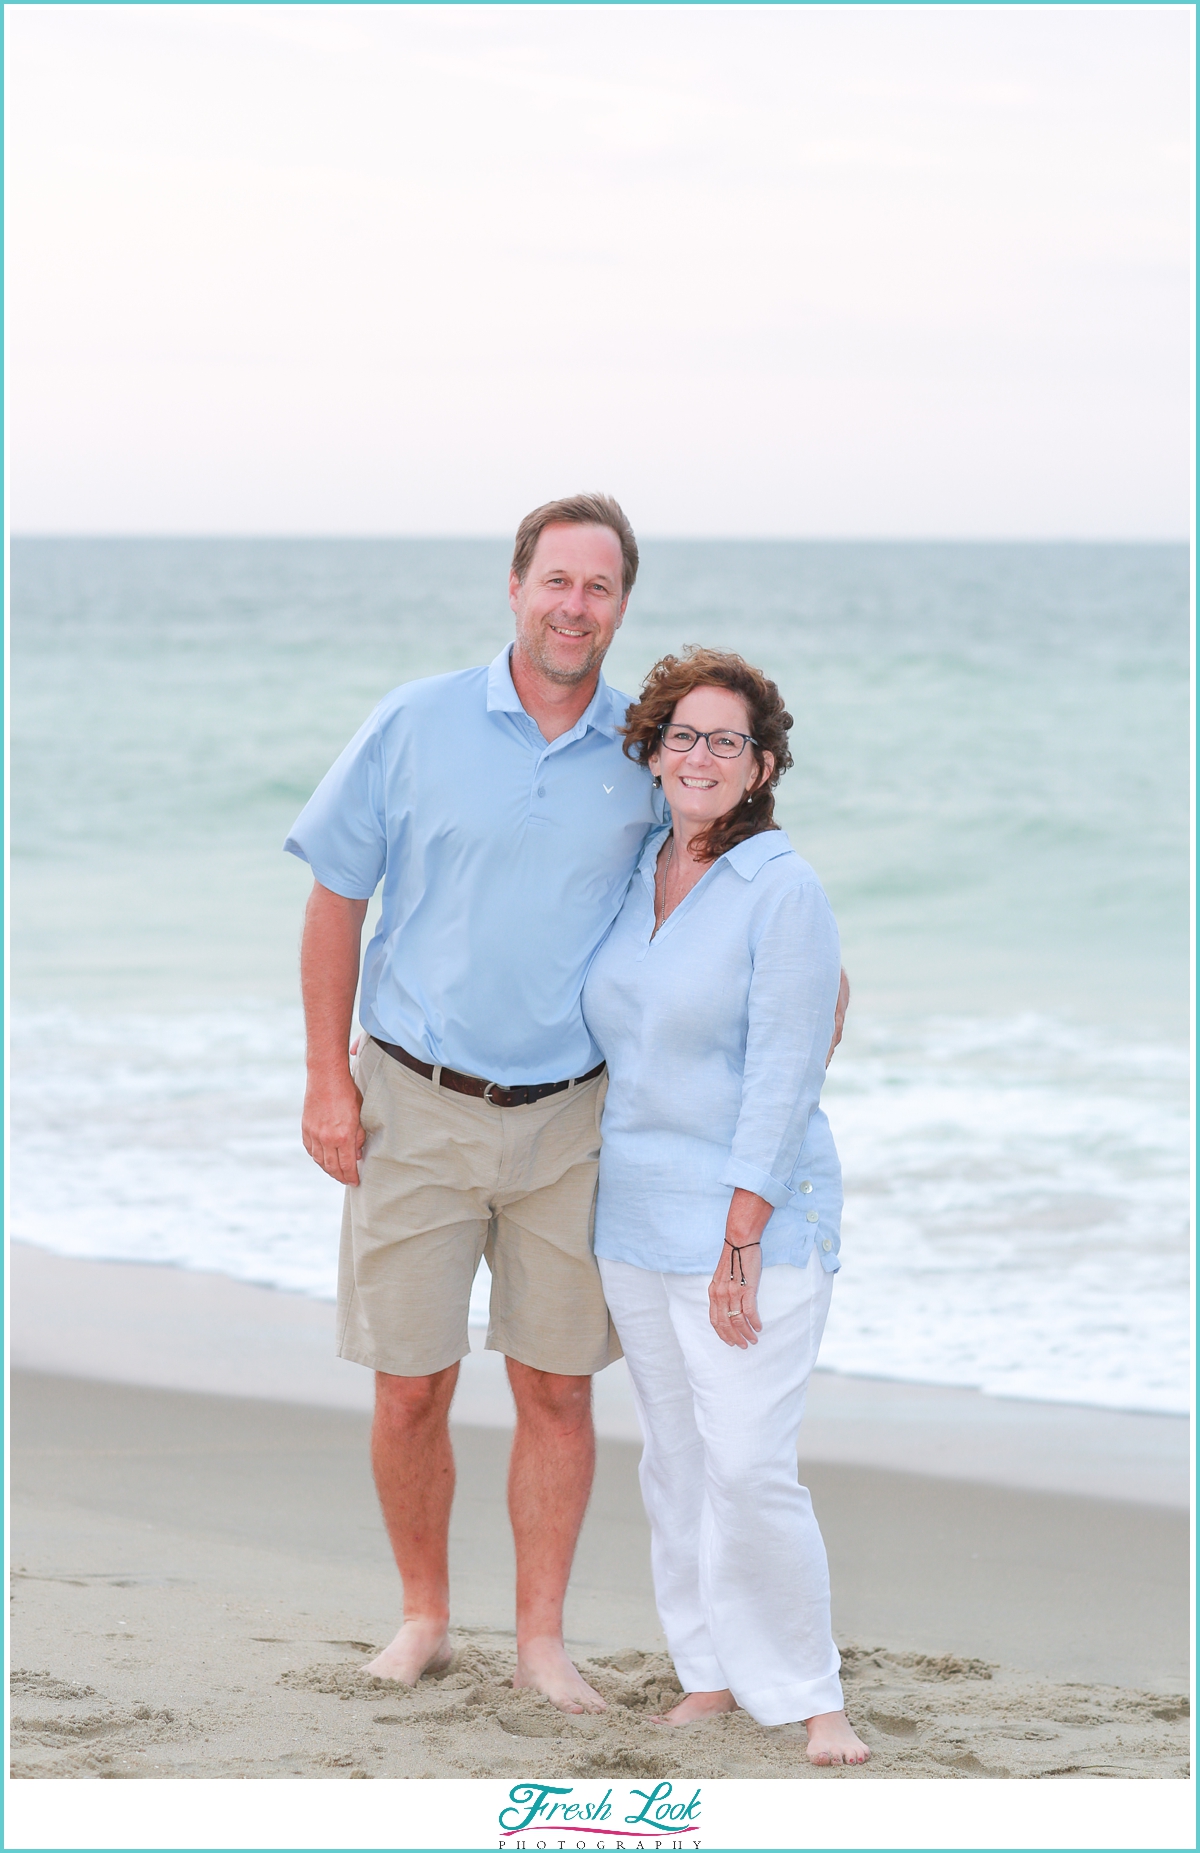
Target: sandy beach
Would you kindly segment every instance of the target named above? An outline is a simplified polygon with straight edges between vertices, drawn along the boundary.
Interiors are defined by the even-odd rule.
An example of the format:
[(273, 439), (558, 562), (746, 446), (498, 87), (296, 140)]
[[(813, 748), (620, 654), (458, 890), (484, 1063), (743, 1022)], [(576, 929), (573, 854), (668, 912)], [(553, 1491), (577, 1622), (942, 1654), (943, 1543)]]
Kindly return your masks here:
[(70, 1261), (13, 1250), (13, 1775), (17, 1777), (406, 1777), (562, 1775), (876, 1778), (1186, 1777), (1189, 1768), (1188, 1425), (1173, 1419), (1015, 1403), (827, 1375), (817, 1381), (800, 1457), (828, 1543), (849, 1713), (874, 1752), (864, 1771), (813, 1771), (794, 1726), (766, 1732), (741, 1713), (675, 1733), (649, 1722), (676, 1687), (654, 1611), (636, 1466), (619, 1380), (599, 1388), (600, 1466), (568, 1601), (568, 1642), (610, 1705), (601, 1718), (567, 1718), (536, 1697), (512, 1692), (512, 1552), (502, 1498), (508, 1438), (491, 1357), (468, 1360), (455, 1430), (460, 1479), (452, 1539), (457, 1655), (449, 1673), (410, 1690), (368, 1678), (364, 1664), (396, 1627), (399, 1597), (368, 1474), (363, 1374), (328, 1358), (329, 1308), (299, 1298), (171, 1270)]

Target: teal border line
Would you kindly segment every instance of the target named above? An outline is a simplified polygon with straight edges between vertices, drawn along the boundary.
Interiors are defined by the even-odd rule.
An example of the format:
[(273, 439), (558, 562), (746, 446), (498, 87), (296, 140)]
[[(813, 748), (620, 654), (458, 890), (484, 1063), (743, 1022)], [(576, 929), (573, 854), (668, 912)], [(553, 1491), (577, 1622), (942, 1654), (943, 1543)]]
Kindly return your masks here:
[[(126, 11), (132, 6), (165, 11), (179, 5), (213, 7), (277, 6), (335, 13), (343, 5), (440, 10), (461, 6), (500, 8), (515, 11), (585, 7), (595, 12), (612, 8), (723, 8), (746, 7), (829, 12), (854, 10), (928, 12), (936, 10), (1058, 12), (1070, 7), (1091, 10), (1178, 12), (1198, 13), (1200, 0), (0, 0), (0, 15), (26, 7), (46, 11), (56, 8), (104, 7)], [(6, 1088), (8, 1077), (7, 1018), (7, 942), (4, 951), (6, 985), (0, 996), (0, 1075)], [(433, 1849), (396, 1841), (394, 1853), (491, 1853), (492, 1842), (450, 1849)], [(882, 1853), (874, 1841), (835, 1848), (808, 1844), (790, 1853)], [(1, 1853), (90, 1853), (79, 1847), (33, 1849), (9, 1842), (0, 1826)], [(0, 192), (0, 300), (2, 304), (6, 279), (5, 198)], [(5, 854), (0, 860), (0, 910), (7, 900), (7, 822), (3, 828)], [(219, 1849), (219, 1853), (297, 1853), (294, 1846)], [(147, 1849), (142, 1853), (218, 1853), (216, 1849), (186, 1847), (177, 1842), (171, 1848)], [(6, 727), (5, 751), (0, 763), (0, 807), (8, 791), (8, 747)], [(381, 1853), (377, 1850), (342, 1845), (335, 1848), (309, 1849), (305, 1853)], [(7, 625), (0, 679), (6, 703), (9, 689)], [(1006, 1848), (944, 1848), (938, 1853), (1007, 1853)], [(0, 1383), (0, 1409), (6, 1441), (8, 1417), (7, 1383)], [(0, 100), (4, 95), (6, 45), (0, 32)], [(749, 1849), (704, 1845), (701, 1853), (747, 1853)], [(5, 591), (10, 592), (10, 561), (6, 545), (4, 564)], [(1192, 1847), (1200, 1843), (1200, 1795), (1196, 1796), (1197, 1828)], [(7, 1152), (0, 1141), (0, 1181), (5, 1176)], [(7, 411), (0, 379), (0, 412)], [(1109, 1853), (1135, 1853), (1134, 1849), (1112, 1849)], [(9, 1620), (5, 1616), (5, 1642), (7, 1647)]]
[[(915, 13), (944, 8), (958, 11), (1019, 9), (1032, 12), (1060, 11), (1075, 7), (1088, 10), (1198, 12), (1200, 0), (0, 0), (0, 14), (23, 7), (35, 7), (43, 12), (58, 6), (78, 10), (82, 5), (127, 10), (133, 5), (164, 10), (177, 5), (204, 7), (284, 6), (336, 12), (342, 5), (377, 6), (392, 10), (407, 6), (429, 10), (454, 6), (497, 7), (525, 11), (535, 7), (559, 10), (580, 5), (595, 11), (617, 7), (693, 8), (775, 7), (793, 11), (818, 10), (826, 12), (866, 9), (882, 12), (900, 8)], [(804, 1849), (801, 1853), (827, 1853), (822, 1849)], [(270, 1853), (292, 1853), (287, 1848)]]

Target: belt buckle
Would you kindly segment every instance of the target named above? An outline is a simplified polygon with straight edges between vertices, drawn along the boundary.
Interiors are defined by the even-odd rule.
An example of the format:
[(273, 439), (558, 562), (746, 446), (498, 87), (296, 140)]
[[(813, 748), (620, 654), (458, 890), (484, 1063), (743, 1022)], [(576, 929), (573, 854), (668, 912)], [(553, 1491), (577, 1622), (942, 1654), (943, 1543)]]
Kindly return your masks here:
[(509, 1093), (510, 1089), (494, 1082), (488, 1082), (483, 1091), (483, 1099), (488, 1104), (500, 1108), (510, 1104), (509, 1102), (493, 1098), (492, 1090), (498, 1087), (500, 1092)]

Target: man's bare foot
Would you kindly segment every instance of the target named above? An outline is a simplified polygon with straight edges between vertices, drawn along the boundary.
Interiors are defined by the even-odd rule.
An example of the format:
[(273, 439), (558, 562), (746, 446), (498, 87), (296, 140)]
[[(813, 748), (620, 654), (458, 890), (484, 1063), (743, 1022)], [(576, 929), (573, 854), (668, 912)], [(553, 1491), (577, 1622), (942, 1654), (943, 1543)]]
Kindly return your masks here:
[(536, 1637), (518, 1647), (517, 1669), (513, 1681), (514, 1689), (530, 1689), (542, 1692), (558, 1709), (571, 1714), (597, 1713), (607, 1709), (606, 1701), (587, 1684), (567, 1655), (561, 1641), (552, 1637)]
[(808, 1736), (807, 1755), (814, 1764), (825, 1766), (839, 1764), (863, 1764), (870, 1758), (870, 1750), (856, 1735), (843, 1710), (813, 1716), (805, 1722)]
[(687, 1725), (738, 1709), (737, 1703), (728, 1689), (711, 1691), (700, 1691), (687, 1694), (679, 1704), (666, 1714), (651, 1716), (651, 1723), (676, 1726)]
[(446, 1624), (413, 1618), (404, 1622), (394, 1639), (365, 1669), (378, 1678), (414, 1685), (425, 1672), (443, 1670), (454, 1656)]

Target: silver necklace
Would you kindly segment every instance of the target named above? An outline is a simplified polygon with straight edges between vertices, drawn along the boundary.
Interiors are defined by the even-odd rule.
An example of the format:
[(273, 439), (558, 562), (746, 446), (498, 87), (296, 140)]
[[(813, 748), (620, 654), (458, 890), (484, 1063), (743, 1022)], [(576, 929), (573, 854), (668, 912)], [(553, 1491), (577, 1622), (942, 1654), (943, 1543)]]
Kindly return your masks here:
[(668, 855), (663, 869), (662, 890), (662, 909), (660, 915), (657, 906), (655, 912), (655, 933), (660, 930), (667, 916), (667, 887), (669, 874), (673, 859), (675, 838), (672, 832), (668, 848)]

